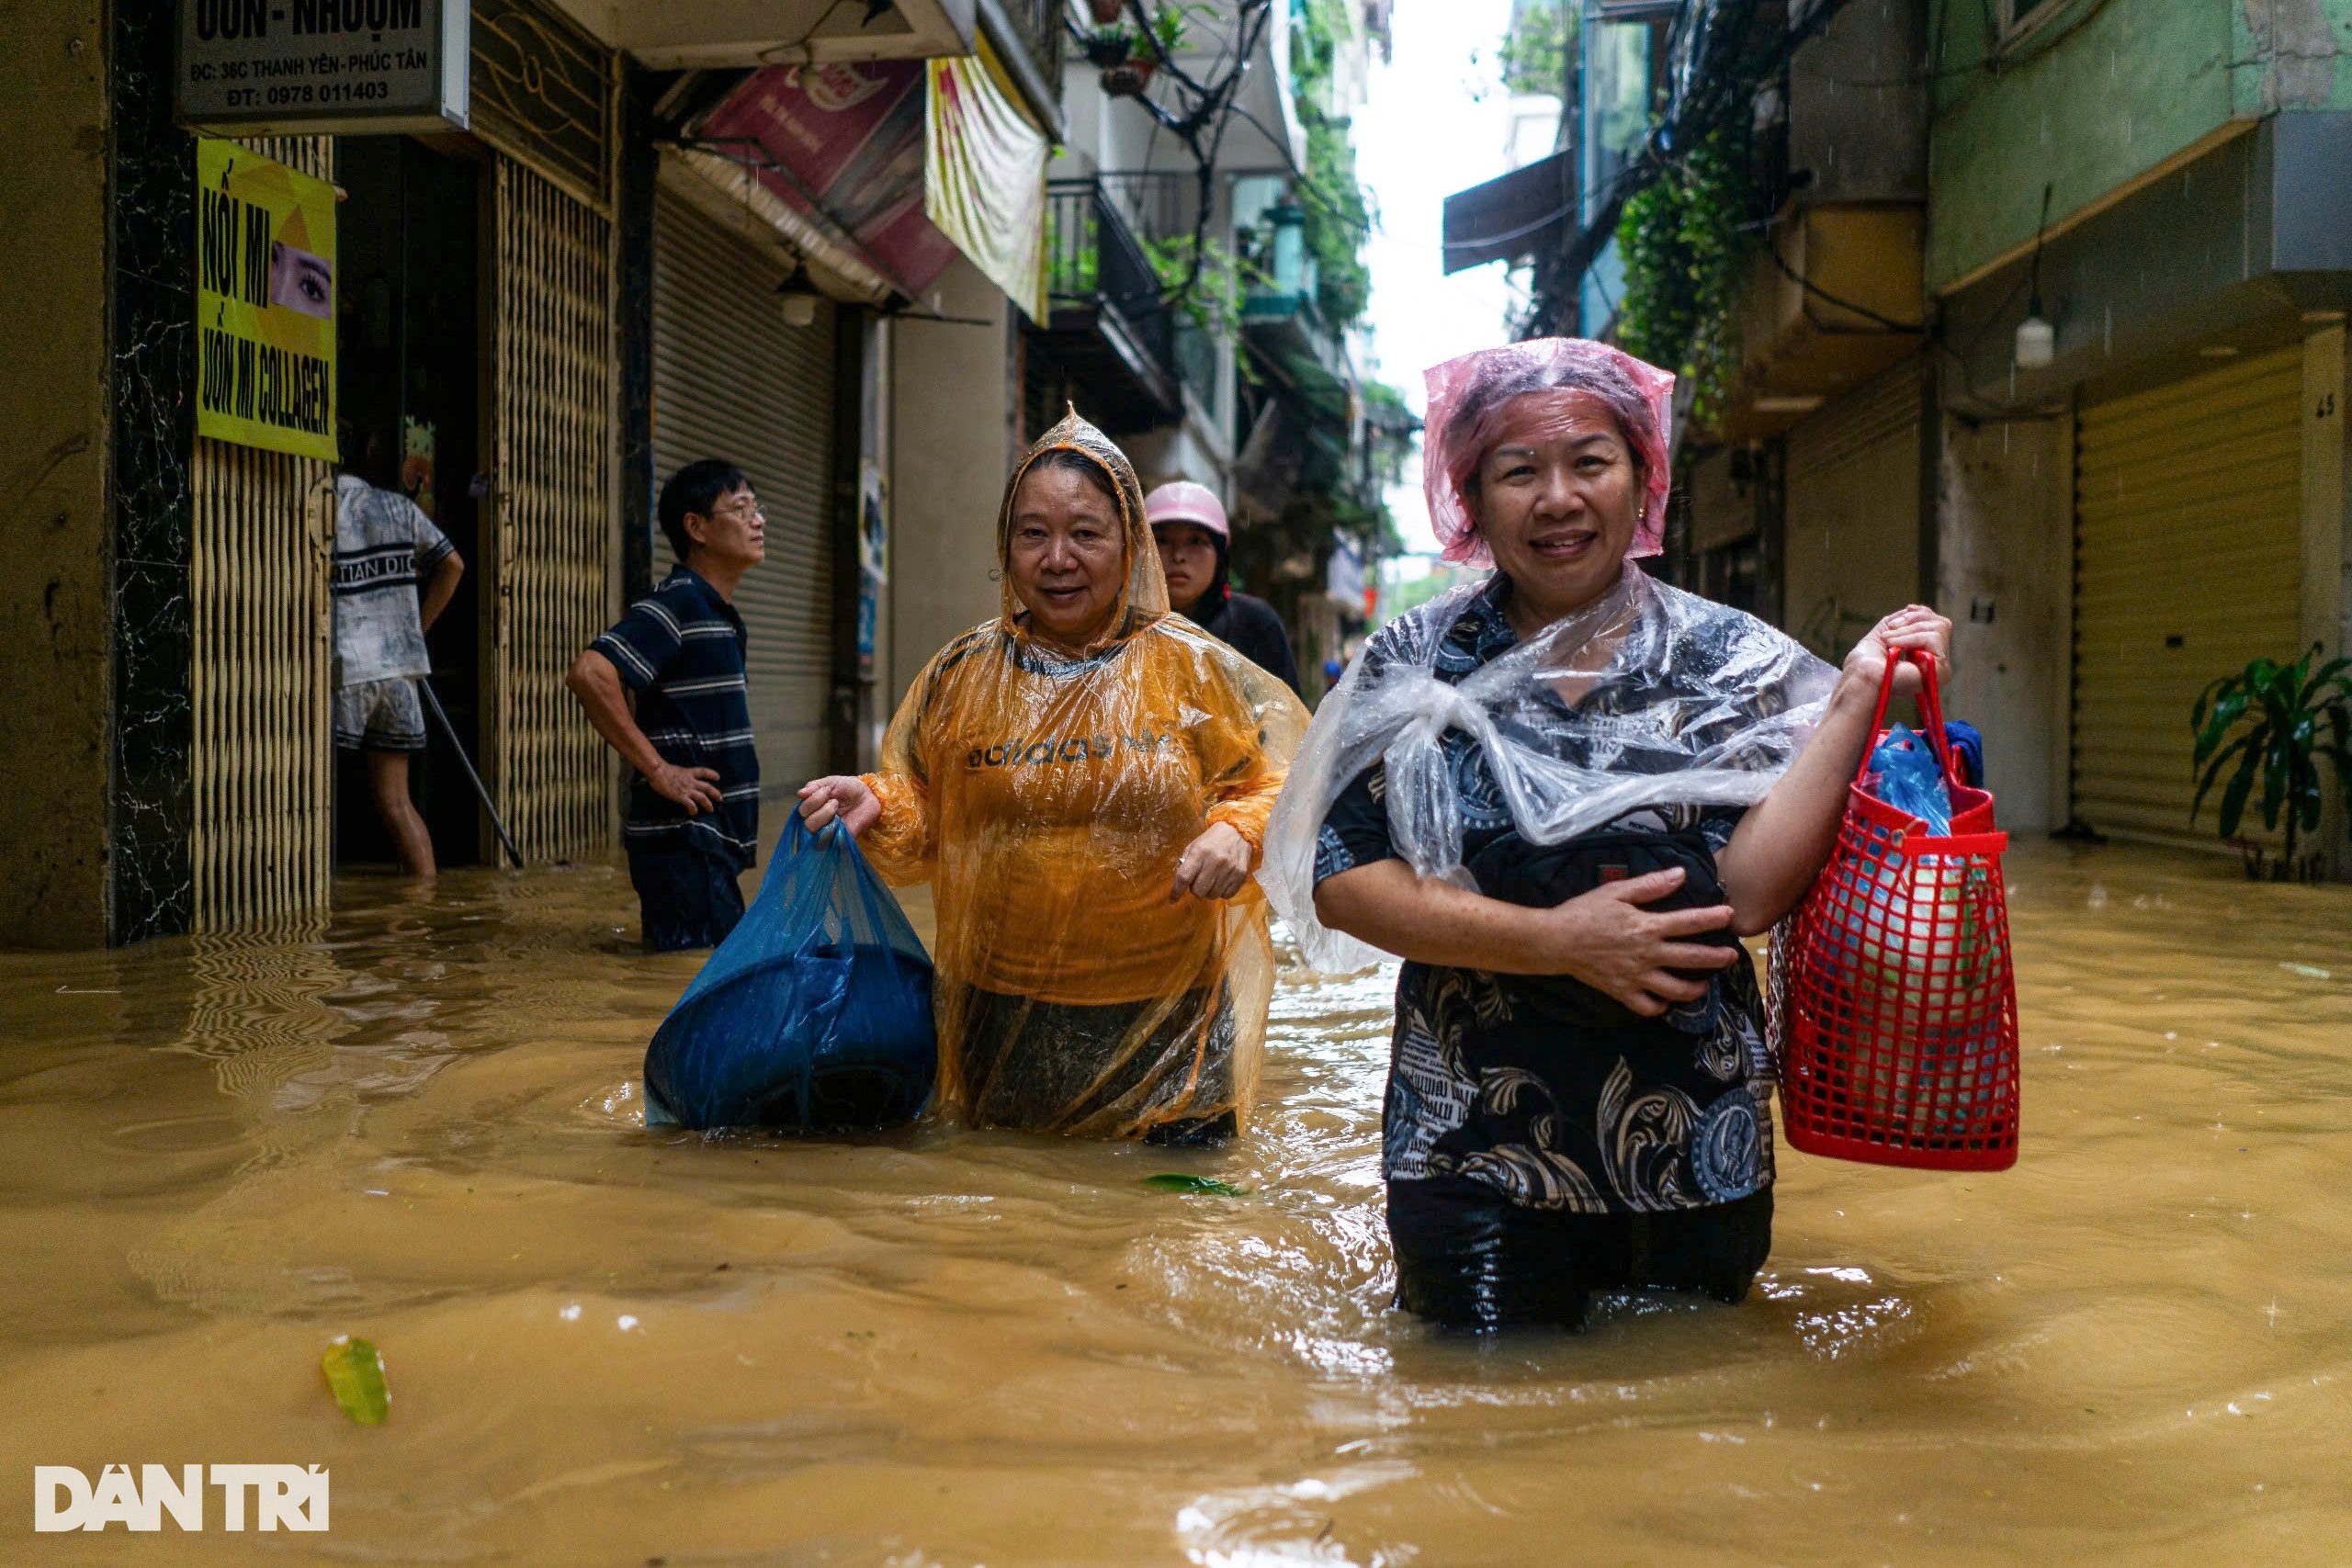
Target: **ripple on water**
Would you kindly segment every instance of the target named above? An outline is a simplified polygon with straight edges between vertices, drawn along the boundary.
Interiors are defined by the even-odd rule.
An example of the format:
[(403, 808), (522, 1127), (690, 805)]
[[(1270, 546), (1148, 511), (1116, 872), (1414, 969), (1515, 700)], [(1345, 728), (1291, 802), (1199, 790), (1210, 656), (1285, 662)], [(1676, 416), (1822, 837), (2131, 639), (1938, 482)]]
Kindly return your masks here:
[[(1566, 1561), (2341, 1560), (2352, 1556), (2344, 1467), (2352, 1455), (2352, 1214), (2339, 1179), (2351, 1154), (2352, 890), (2245, 886), (2220, 866), (2142, 851), (2027, 848), (2014, 856), (2014, 909), (2026, 1043), (2026, 1154), (2012, 1173), (1944, 1178), (1782, 1156), (1773, 1260), (1742, 1306), (1634, 1296), (1603, 1303), (1589, 1333), (1449, 1340), (1395, 1313), (1377, 1160), (1394, 967), (1326, 979), (1286, 970), (1274, 999), (1262, 1101), (1250, 1132), (1227, 1150), (1181, 1153), (925, 1126), (859, 1140), (646, 1131), (639, 1082), (645, 1040), (696, 964), (628, 951), (631, 895), (616, 867), (452, 874), (426, 898), (380, 880), (344, 883), (334, 921), (266, 938), (175, 940), (93, 957), (0, 956), (0, 1006), (13, 1047), (0, 1100), (0, 1243), (17, 1262), (0, 1309), (0, 1442), (17, 1453), (280, 1456), (335, 1465), (335, 1550), (406, 1560), (1555, 1563)], [(337, 1332), (365, 1332), (387, 1355), (394, 1421), (359, 1435), (322, 1403), (316, 1357)], [(1187, 1197), (1142, 1185), (1166, 1169), (1223, 1178), (1248, 1198)], [(238, 1561), (220, 1540), (190, 1538), (183, 1561)]]

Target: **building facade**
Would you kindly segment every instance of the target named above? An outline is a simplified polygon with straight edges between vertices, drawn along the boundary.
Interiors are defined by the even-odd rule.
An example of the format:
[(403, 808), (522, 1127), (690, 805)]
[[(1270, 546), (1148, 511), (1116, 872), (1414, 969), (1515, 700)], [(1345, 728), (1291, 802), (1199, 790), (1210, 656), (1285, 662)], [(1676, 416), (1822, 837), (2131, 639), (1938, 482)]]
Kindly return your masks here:
[[(605, 856), (616, 840), (619, 771), (561, 682), (571, 658), (669, 563), (651, 515), (659, 483), (694, 457), (730, 456), (750, 471), (770, 517), (770, 560), (745, 581), (755, 726), (773, 789), (869, 755), (883, 714), (929, 649), (993, 609), (992, 495), (1017, 427), (1017, 311), (964, 252), (1007, 248), (929, 226), (924, 145), (940, 91), (926, 59), (989, 60), (1004, 90), (964, 85), (967, 107), (1014, 105), (1041, 168), (1051, 108), (1023, 20), (997, 0), (907, 0), (870, 25), (811, 0), (691, 16), (660, 4), (479, 0), (467, 10), (469, 98), (463, 129), (248, 138), (245, 149), (335, 186), (334, 358), (337, 412), (377, 439), (380, 475), (426, 509), (469, 562), (460, 594), (432, 634), (433, 689), (498, 814), (533, 863)], [(0, 40), (30, 68), (0, 85), (0, 140), (28, 172), (27, 218), (5, 242), (6, 434), (0, 435), (0, 515), (26, 570), (6, 591), (17, 637), (0, 662), (20, 731), (0, 813), (0, 945), (75, 947), (319, 917), (337, 865), (386, 858), (363, 795), (331, 749), (333, 466), (195, 434), (197, 136), (174, 108), (175, 9), (40, 2), (0, 18)], [(701, 125), (766, 71), (793, 76), (822, 107), (899, 90), (899, 155), (862, 194), (892, 209), (934, 265), (919, 290), (831, 189), (801, 205), (752, 197), (790, 175), (743, 139), (715, 152)], [(436, 734), (413, 785), (445, 863), (493, 862), (496, 839), (452, 748)], [(929, 438), (893, 444), (902, 423)]]
[[(1679, 422), (1683, 494), (1667, 570), (1683, 581), (1765, 615), (1827, 658), (1904, 602), (1932, 601), (1958, 625), (1950, 708), (1982, 724), (2005, 826), (2221, 850), (2211, 807), (2192, 824), (2190, 705), (2206, 683), (2255, 660), (2346, 648), (2344, 318), (2352, 276), (2352, 75), (2341, 68), (2352, 12), (2338, 0), (2243, 10), (2196, 2), (1849, 0), (1772, 15), (1741, 6), (1586, 13), (1584, 228), (1560, 247), (1574, 282), (1542, 326), (1604, 336), (1639, 329), (1650, 302), (1620, 260), (1660, 181), (1695, 188), (1688, 148), (1732, 123), (1744, 188), (1720, 210), (1748, 276), (1726, 295), (1732, 366), (1715, 407)], [(1602, 55), (1645, 51), (1642, 132), (1611, 135), (1624, 73)], [(1648, 26), (1633, 43), (1594, 30)]]
[(1132, 25), (1132, 12), (1071, 13), (1060, 77), (1067, 135), (1049, 171), (1048, 312), (1023, 335), (1022, 420), (1025, 431), (1041, 432), (1071, 404), (1123, 441), (1148, 486), (1179, 479), (1204, 484), (1221, 497), (1236, 527), (1231, 558), (1239, 586), (1273, 603), (1288, 626), (1310, 697), (1322, 692), (1326, 660), (1342, 659), (1365, 625), (1364, 563), (1377, 553), (1383, 425), (1367, 412), (1368, 344), (1351, 326), (1362, 306), (1324, 287), (1313, 236), (1334, 220), (1332, 190), (1355, 188), (1323, 166), (1363, 99), (1374, 51), (1386, 46), (1385, 6), (1342, 0), (1297, 5), (1226, 0), (1216, 5), (1140, 9), (1184, 17), (1180, 43), (1139, 82), (1114, 40)]

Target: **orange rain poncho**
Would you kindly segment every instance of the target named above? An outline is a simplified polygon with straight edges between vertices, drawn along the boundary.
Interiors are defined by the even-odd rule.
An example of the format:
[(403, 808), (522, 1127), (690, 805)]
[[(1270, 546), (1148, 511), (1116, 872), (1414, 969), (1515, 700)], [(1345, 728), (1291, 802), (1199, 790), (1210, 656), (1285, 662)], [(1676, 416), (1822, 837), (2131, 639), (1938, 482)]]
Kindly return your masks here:
[[(1169, 898), (1181, 852), (1214, 822), (1232, 825), (1256, 852), (1307, 716), (1280, 682), (1170, 610), (1135, 470), (1114, 443), (1073, 413), (1034, 446), (1008, 481), (997, 525), (1002, 615), (948, 643), (912, 683), (887, 734), (877, 773), (866, 776), (884, 810), (860, 840), (872, 863), (893, 884), (930, 881), (933, 888), (941, 1099), (977, 1123), (1104, 1137), (1212, 1131), (1246, 1116), (1258, 1080), (1273, 969), (1265, 901), (1254, 880), (1227, 902)], [(1123, 522), (1127, 574), (1106, 632), (1081, 654), (1060, 651), (1033, 637), (1010, 581), (1010, 525), (1015, 494), (1030, 467), (1052, 450), (1077, 452), (1100, 468)]]

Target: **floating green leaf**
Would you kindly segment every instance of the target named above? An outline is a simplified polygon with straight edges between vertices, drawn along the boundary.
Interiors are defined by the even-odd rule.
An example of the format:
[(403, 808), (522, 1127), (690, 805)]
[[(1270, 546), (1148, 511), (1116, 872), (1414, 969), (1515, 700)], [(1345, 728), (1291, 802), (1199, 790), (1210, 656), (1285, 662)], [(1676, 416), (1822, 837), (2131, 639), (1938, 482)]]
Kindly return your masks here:
[(389, 1396), (380, 1356), (373, 1343), (365, 1339), (339, 1337), (322, 1359), (321, 1366), (337, 1405), (357, 1425), (381, 1425), (389, 1415)]
[(1182, 1173), (1160, 1173), (1143, 1178), (1141, 1183), (1156, 1190), (1194, 1195), (1210, 1195), (1238, 1198), (1250, 1195), (1249, 1190), (1216, 1179)]

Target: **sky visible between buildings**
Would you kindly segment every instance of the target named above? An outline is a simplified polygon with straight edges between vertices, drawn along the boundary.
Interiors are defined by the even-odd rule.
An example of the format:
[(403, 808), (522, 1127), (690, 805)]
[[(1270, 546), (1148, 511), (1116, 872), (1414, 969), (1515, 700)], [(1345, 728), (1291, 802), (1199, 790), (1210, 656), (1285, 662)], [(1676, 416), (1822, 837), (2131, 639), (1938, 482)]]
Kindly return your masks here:
[[(1504, 173), (1510, 116), (1496, 58), (1510, 19), (1510, 0), (1398, 0), (1394, 14), (1394, 62), (1375, 66), (1354, 127), (1360, 176), (1375, 197), (1379, 221), (1364, 253), (1374, 279), (1367, 323), (1374, 327), (1382, 378), (1400, 388), (1416, 413), (1424, 412), (1423, 369), (1453, 355), (1504, 341), (1510, 298), (1503, 265), (1496, 263), (1445, 277), (1441, 271), (1442, 207), (1445, 196)], [(1416, 457), (1388, 500), (1408, 550), (1434, 551)]]

